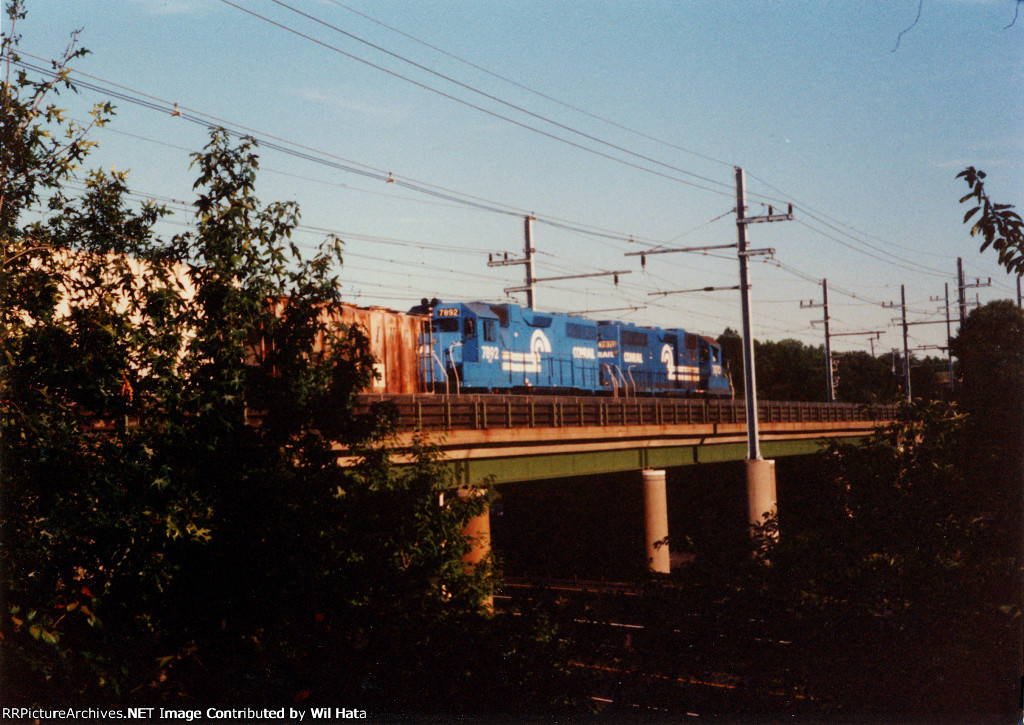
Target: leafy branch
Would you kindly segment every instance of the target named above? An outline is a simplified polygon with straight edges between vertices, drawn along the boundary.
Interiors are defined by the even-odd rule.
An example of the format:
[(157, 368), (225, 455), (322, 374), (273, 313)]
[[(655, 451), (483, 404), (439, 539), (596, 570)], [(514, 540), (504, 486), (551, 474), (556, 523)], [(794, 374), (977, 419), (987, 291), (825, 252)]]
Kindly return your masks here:
[(984, 239), (979, 251), (983, 251), (990, 246), (999, 254), (998, 261), (1009, 273), (1024, 277), (1024, 223), (1011, 204), (994, 204), (984, 190), (985, 173), (970, 166), (958, 174), (956, 178), (964, 178), (971, 191), (960, 199), (961, 204), (973, 199), (975, 205), (964, 216), (965, 225), (980, 212), (971, 229), (971, 236), (982, 235)]

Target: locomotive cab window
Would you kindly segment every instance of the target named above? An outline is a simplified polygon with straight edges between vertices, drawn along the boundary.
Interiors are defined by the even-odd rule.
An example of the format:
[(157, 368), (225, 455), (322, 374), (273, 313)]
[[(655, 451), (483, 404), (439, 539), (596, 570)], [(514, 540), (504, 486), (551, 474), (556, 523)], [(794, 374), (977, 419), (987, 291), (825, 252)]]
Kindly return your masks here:
[(495, 342), (497, 339), (497, 326), (495, 320), (485, 319), (483, 321), (483, 337), (485, 342)]
[(459, 332), (459, 318), (446, 317), (434, 321), (434, 332)]
[(507, 309), (501, 306), (491, 305), (491, 310), (498, 316), (501, 327), (505, 328), (509, 327), (509, 314)]
[(475, 326), (475, 318), (467, 317), (465, 321), (464, 328), (464, 333), (465, 337), (469, 338), (474, 337), (476, 333)]

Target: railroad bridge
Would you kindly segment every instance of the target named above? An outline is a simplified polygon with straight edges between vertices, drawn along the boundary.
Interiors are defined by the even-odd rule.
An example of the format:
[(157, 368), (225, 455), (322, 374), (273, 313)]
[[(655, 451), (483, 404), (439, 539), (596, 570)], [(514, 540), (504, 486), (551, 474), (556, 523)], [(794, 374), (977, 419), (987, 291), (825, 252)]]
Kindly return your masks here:
[[(452, 467), (459, 487), (636, 471), (643, 490), (648, 565), (652, 571), (668, 573), (670, 566), (665, 468), (746, 459), (748, 452), (745, 404), (735, 401), (638, 397), (479, 395), (397, 395), (377, 394), (361, 396), (360, 404), (364, 409), (374, 402), (388, 401), (398, 409), (399, 446), (410, 444), (417, 431), (425, 432)], [(760, 448), (770, 460), (747, 461), (749, 523), (759, 522), (776, 507), (774, 457), (815, 453), (833, 439), (858, 440), (895, 417), (896, 406), (763, 401), (758, 404)], [(466, 561), (475, 562), (490, 549), (490, 516), (486, 513), (471, 522), (465, 532), (478, 543)]]
[[(458, 485), (495, 484), (740, 460), (746, 457), (746, 419), (743, 401), (655, 398), (633, 398), (496, 395), (371, 395), (360, 396), (361, 407), (381, 400), (392, 402), (399, 414), (400, 444), (409, 442), (415, 430), (425, 431), (454, 467)], [(858, 439), (895, 417), (895, 405), (864, 406), (855, 404), (763, 401), (758, 406), (762, 450), (769, 457), (814, 453), (832, 439)]]

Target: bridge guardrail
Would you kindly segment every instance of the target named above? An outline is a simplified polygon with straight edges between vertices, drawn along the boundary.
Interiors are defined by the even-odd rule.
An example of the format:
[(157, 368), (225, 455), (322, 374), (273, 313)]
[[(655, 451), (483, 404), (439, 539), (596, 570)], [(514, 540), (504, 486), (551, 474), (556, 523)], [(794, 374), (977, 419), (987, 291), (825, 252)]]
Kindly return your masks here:
[[(624, 426), (746, 423), (745, 407), (742, 401), (730, 401), (660, 398), (606, 398), (600, 397), (481, 395), (361, 395), (359, 407), (368, 408), (372, 402), (389, 401), (398, 411), (399, 430), (476, 430), (500, 428), (557, 428), (596, 426), (601, 427)], [(895, 418), (897, 406), (841, 403), (758, 401), (758, 420), (765, 423), (816, 423), (890, 420)]]

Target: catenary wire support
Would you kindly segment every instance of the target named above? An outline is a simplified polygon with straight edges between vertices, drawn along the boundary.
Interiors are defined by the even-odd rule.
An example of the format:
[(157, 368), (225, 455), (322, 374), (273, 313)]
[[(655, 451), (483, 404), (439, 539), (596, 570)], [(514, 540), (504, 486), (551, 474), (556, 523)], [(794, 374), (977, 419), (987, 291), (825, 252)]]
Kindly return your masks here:
[[(810, 301), (806, 304), (801, 301), (800, 308), (807, 309), (823, 308), (823, 317), (821, 321), (824, 325), (826, 378), (827, 392), (827, 402), (831, 403), (835, 402), (835, 386), (833, 364), (831, 349), (830, 318), (829, 313), (827, 279), (823, 279), (821, 283), (823, 295), (823, 302), (819, 304)], [(819, 321), (815, 320), (811, 324)]]
[(966, 309), (969, 303), (966, 299), (965, 290), (972, 288), (991, 287), (991, 277), (986, 282), (982, 282), (980, 278), (976, 278), (974, 283), (967, 283), (964, 275), (962, 258), (958, 257), (957, 262), (958, 295), (959, 309), (959, 327), (962, 329), (967, 314)]
[(758, 412), (750, 306), (749, 258), (774, 254), (775, 249), (748, 249), (747, 228), (750, 224), (793, 220), (793, 208), (790, 204), (786, 213), (776, 214), (771, 206), (766, 216), (746, 217), (746, 201), (743, 169), (735, 166), (737, 244), (653, 250), (629, 253), (625, 256), (640, 256), (642, 266), (646, 266), (647, 254), (675, 252), (705, 252), (712, 249), (736, 248), (740, 274), (739, 285), (728, 287), (710, 287), (654, 293), (648, 294), (656, 295), (724, 290), (740, 290), (743, 332), (744, 386), (748, 449), (745, 465), (746, 470), (748, 521), (752, 527), (752, 533), (767, 522), (777, 511), (774, 461), (762, 459), (759, 443)]
[(787, 213), (776, 214), (771, 206), (767, 215), (755, 217), (746, 217), (745, 175), (742, 167), (735, 167), (737, 246), (737, 254), (739, 261), (741, 305), (743, 330), (744, 382), (747, 425), (748, 451), (748, 461), (762, 460), (759, 444), (759, 429), (758, 422), (755, 367), (750, 308), (748, 258), (757, 254), (771, 254), (773, 250), (748, 250), (747, 227), (751, 224), (793, 220), (793, 206), (789, 205)]
[[(902, 313), (901, 318), (897, 318), (892, 321), (897, 322), (901, 322), (902, 326), (903, 342), (903, 362), (904, 380), (907, 402), (912, 400), (908, 334), (908, 324), (906, 316), (906, 304), (905, 285), (901, 285), (901, 301), (900, 305)], [(883, 308), (896, 308), (896, 303), (883, 303)]]
[(739, 285), (732, 286), (720, 287), (713, 286), (680, 290), (660, 291), (648, 293), (648, 296), (664, 296), (674, 294), (680, 294), (717, 291), (734, 290), (740, 289)]
[(533, 254), (535, 250), (532, 243), (532, 222), (536, 220), (536, 216), (528, 215), (524, 217), (524, 257), (509, 259), (507, 252), (502, 259), (494, 260), (493, 255), (489, 255), (488, 267), (493, 267), (519, 265), (525, 265), (525, 285), (521, 287), (506, 289), (506, 294), (515, 291), (525, 291), (527, 295), (526, 307), (534, 310), (535, 297), (534, 280), (534, 267)]
[(535, 277), (533, 261), (533, 255), (536, 250), (533, 246), (532, 231), (532, 222), (537, 219), (533, 215), (524, 217), (524, 258), (510, 259), (506, 253), (502, 259), (494, 260), (493, 255), (489, 255), (488, 266), (492, 267), (518, 265), (525, 265), (525, 285), (503, 289), (506, 294), (517, 292), (527, 292), (527, 307), (534, 310), (536, 298), (535, 289), (536, 283), (557, 281), (606, 276), (613, 276), (617, 287), (620, 275), (631, 274), (630, 270), (619, 270), (541, 278)]

